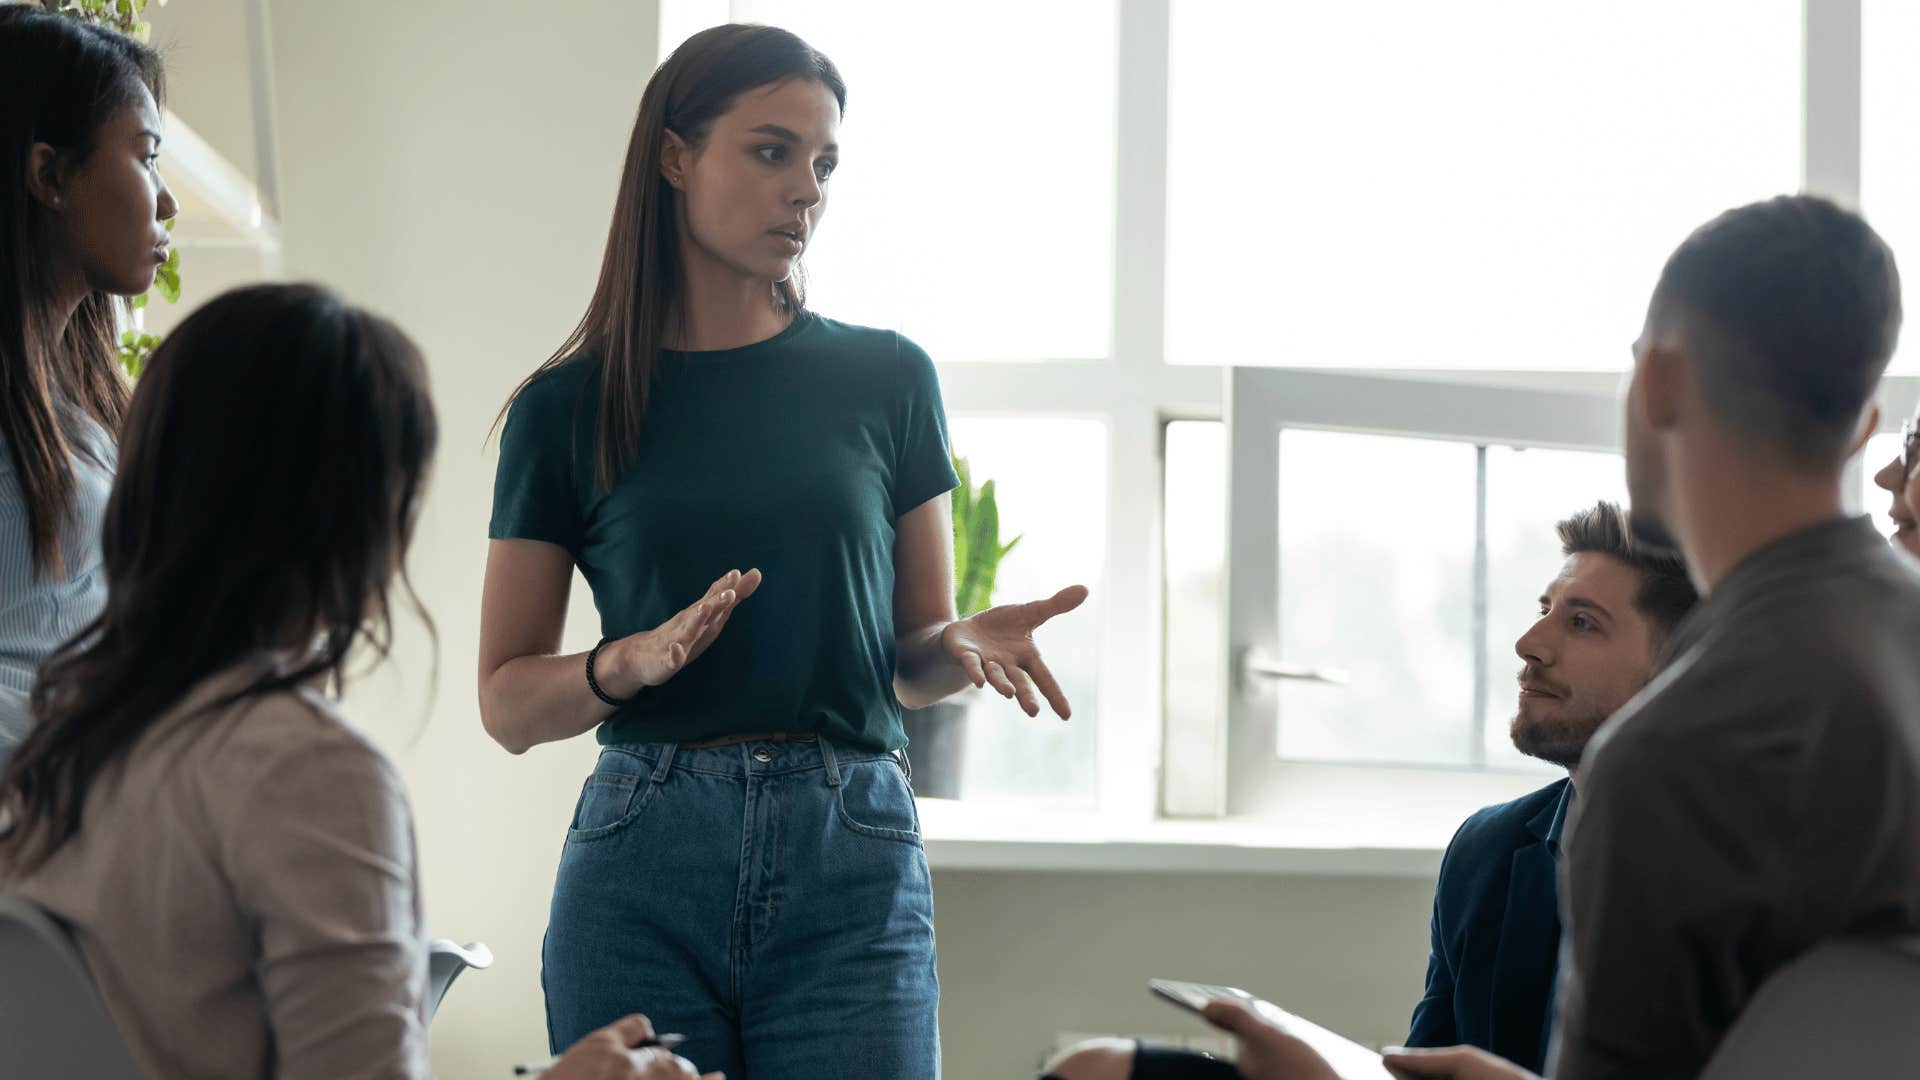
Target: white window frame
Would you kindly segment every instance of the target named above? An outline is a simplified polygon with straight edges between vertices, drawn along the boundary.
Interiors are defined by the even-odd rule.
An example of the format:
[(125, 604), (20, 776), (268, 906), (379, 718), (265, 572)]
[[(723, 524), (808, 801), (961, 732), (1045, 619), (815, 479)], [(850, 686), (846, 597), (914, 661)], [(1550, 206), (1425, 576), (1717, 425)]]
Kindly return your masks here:
[[(1171, 746), (1163, 729), (1163, 562), (1160, 548), (1164, 425), (1175, 419), (1223, 419), (1231, 367), (1166, 363), (1168, 77), (1171, 0), (1115, 0), (1118, 17), (1112, 355), (1096, 361), (938, 363), (946, 404), (951, 414), (1095, 418), (1107, 426), (1109, 490), (1106, 570), (1100, 582), (1103, 653), (1100, 680), (1097, 820), (1106, 839), (1174, 817), (1227, 815), (1227, 738), (1175, 732)], [(1860, 0), (1804, 0), (1803, 188), (1857, 206), (1860, 166)], [(1372, 399), (1384, 410), (1437, 380), (1591, 392), (1596, 384), (1618, 388), (1620, 373), (1425, 372), (1372, 372), (1380, 382), (1401, 388)], [(661, 58), (694, 30), (729, 18), (729, 0), (659, 0)], [(1218, 756), (1220, 783), (1206, 790), (1162, 787), (1162, 768), (1195, 753)], [(1395, 784), (1428, 783), (1463, 799), (1480, 797), (1471, 770), (1394, 769)], [(1899, 405), (1883, 421), (1881, 430), (1896, 430), (1915, 389), (1905, 380), (1891, 380), (1882, 400)], [(1345, 799), (1339, 792), (1304, 780), (1297, 785), (1331, 808)], [(1394, 429), (1385, 419), (1360, 425), (1373, 430)]]

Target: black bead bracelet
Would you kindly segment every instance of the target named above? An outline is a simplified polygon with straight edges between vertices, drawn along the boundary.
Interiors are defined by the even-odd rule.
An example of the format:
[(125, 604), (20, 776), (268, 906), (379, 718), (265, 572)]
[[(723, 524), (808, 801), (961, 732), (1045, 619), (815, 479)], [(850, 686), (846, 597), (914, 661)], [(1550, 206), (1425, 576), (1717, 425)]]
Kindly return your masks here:
[(585, 675), (587, 684), (594, 695), (605, 704), (617, 708), (632, 702), (633, 698), (622, 700), (611, 697), (600, 687), (595, 676), (595, 662), (600, 651), (612, 638), (604, 638), (587, 653), (585, 665)]

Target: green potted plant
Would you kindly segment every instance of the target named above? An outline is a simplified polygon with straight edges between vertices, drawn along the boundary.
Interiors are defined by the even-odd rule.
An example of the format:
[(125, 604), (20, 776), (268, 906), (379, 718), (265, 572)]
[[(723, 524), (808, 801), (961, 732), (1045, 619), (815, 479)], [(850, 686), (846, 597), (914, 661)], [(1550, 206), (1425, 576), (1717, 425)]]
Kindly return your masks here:
[[(1000, 561), (1017, 546), (1020, 536), (1001, 544), (998, 511), (993, 480), (987, 480), (976, 488), (966, 459), (955, 456), (952, 463), (960, 481), (952, 496), (956, 612), (963, 619), (990, 608)], [(964, 692), (925, 708), (903, 710), (903, 722), (908, 739), (916, 793), (925, 797), (958, 798), (961, 786), (966, 712), (970, 693)]]

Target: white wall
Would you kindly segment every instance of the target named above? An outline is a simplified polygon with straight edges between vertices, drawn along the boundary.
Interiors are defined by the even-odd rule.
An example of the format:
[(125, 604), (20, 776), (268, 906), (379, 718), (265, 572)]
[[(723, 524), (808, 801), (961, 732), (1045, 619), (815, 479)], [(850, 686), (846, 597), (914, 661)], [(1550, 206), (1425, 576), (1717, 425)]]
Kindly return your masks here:
[[(287, 276), (323, 282), (395, 318), (419, 340), (431, 361), (443, 431), (441, 455), (412, 564), (417, 586), (439, 627), (438, 681), (424, 634), (404, 631), (394, 665), (353, 690), (349, 704), (399, 759), (415, 802), (432, 932), (489, 942), (499, 963), (459, 985), (435, 1027), (435, 1064), (443, 1077), (488, 1077), (545, 1051), (537, 960), (552, 872), (570, 805), (594, 753), (588, 739), (511, 758), (483, 736), (474, 706), (473, 669), (494, 449), (485, 436), (508, 391), (563, 338), (582, 311), (594, 280), (628, 130), (656, 50), (653, 3), (575, 0), (563, 5), (437, 0), (290, 0), (272, 6)], [(1385, 1041), (1402, 1035), (1424, 962), (1427, 883), (1407, 880), (936, 873), (947, 1075), (960, 1080), (1027, 1075), (1060, 1030), (1187, 1031), (1184, 1020), (1146, 997), (1143, 980), (1155, 974), (1244, 982), (1357, 1036)], [(160, 41), (171, 39), (176, 108), (243, 168), (252, 169), (250, 119), (244, 114), (239, 0), (177, 0), (154, 15)], [(578, 590), (570, 633), (577, 644), (595, 637), (590, 600)], [(188, 251), (186, 307), (201, 298)], [(199, 284), (221, 280), (209, 256)]]

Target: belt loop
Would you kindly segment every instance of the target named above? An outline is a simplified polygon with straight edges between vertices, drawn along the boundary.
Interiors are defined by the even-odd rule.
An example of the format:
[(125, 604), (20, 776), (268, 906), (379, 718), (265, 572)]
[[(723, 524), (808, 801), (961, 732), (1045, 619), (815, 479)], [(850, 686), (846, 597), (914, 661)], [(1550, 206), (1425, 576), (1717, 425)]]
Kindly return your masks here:
[(668, 776), (678, 745), (670, 742), (661, 744), (661, 753), (651, 776), (651, 782), (655, 784), (662, 783)]
[(901, 764), (906, 779), (910, 786), (913, 772), (909, 755), (905, 747), (891, 752)]
[(841, 779), (832, 745), (825, 736), (821, 734), (817, 739), (826, 772), (827, 782), (830, 787), (838, 787), (841, 783)]

